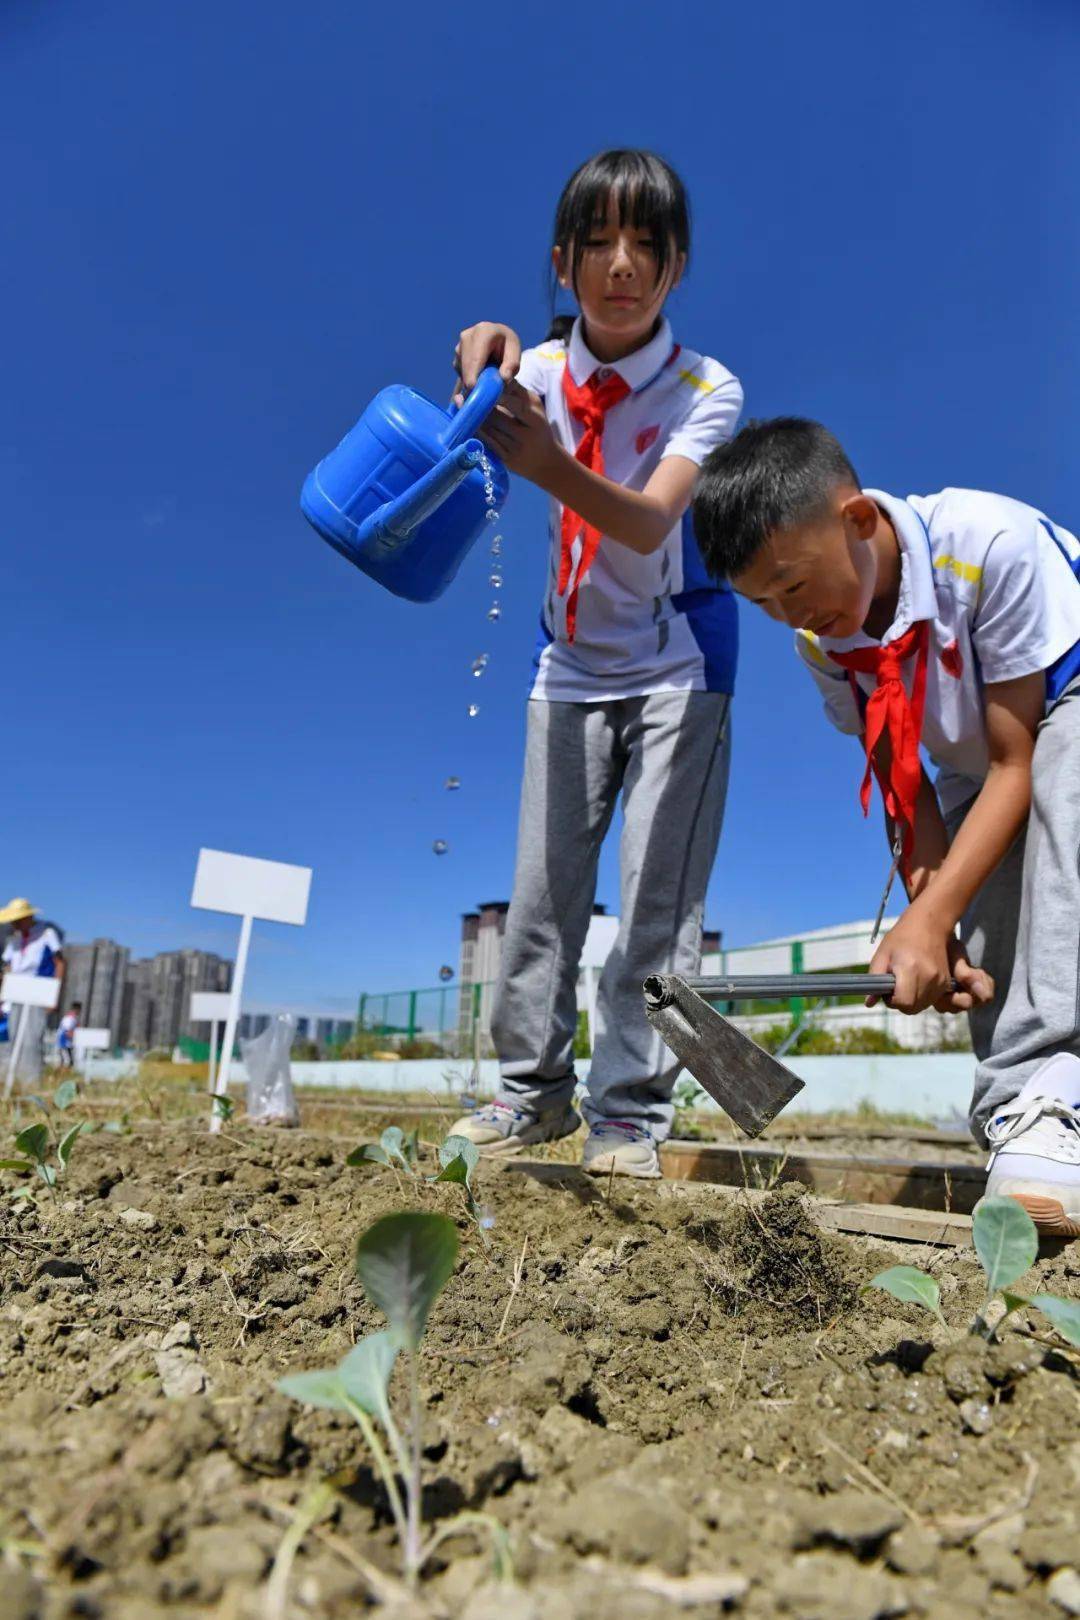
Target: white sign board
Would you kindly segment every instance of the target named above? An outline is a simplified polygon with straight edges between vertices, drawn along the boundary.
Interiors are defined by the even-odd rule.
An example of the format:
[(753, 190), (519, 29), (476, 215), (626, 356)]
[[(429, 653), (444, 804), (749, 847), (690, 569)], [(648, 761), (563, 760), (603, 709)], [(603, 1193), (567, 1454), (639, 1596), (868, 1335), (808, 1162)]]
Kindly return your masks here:
[(92, 1051), (108, 1050), (111, 1045), (111, 1031), (107, 1028), (76, 1028), (74, 1035), (74, 1046), (77, 1055)]
[(191, 993), (190, 1006), (190, 1017), (192, 1021), (213, 1023), (224, 1022), (228, 1015), (231, 999), (230, 992), (196, 992)]
[(600, 968), (604, 965), (617, 937), (619, 926), (619, 918), (596, 913), (591, 919), (581, 957), (580, 965), (585, 968)]
[(58, 1005), (61, 983), (60, 979), (26, 974), (6, 973), (0, 985), (0, 1001), (29, 1006), (37, 1006), (52, 1010)]
[(195, 907), (301, 926), (306, 920), (312, 869), (202, 848), (199, 855), (191, 903)]
[[(211, 1019), (211, 1049), (208, 1075), (211, 1092), (215, 1099), (227, 1094), (229, 1064), (238, 1024), (253, 920), (257, 918), (301, 926), (306, 920), (312, 869), (202, 848), (199, 854), (191, 903), (195, 907), (238, 914), (242, 920), (232, 984), (228, 997), (221, 1059), (214, 1073), (215, 1020)], [(221, 1130), (222, 1112), (214, 1104), (209, 1127), (213, 1133)]]

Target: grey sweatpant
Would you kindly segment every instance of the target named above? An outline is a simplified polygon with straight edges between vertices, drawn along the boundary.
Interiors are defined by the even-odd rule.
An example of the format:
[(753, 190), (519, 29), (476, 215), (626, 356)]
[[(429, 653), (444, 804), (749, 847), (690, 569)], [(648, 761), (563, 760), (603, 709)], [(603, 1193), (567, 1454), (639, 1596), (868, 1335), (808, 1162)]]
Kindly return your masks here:
[(620, 927), (597, 991), (597, 1033), (584, 1112), (590, 1122), (611, 1117), (645, 1126), (659, 1139), (669, 1134), (673, 1112), (670, 1096), (679, 1067), (645, 1019), (641, 983), (650, 972), (696, 973), (699, 969), (704, 898), (721, 831), (730, 753), (729, 697), (691, 691), (588, 704), (530, 699), (516, 869), (492, 1020), (505, 1100), (534, 1111), (556, 1108), (572, 1098), (579, 960), (592, 913), (599, 852), (621, 792), (624, 817), (620, 846)]
[[(995, 1001), (968, 1015), (977, 1062), (970, 1126), (977, 1140), (985, 1142), (985, 1124), (1001, 1104), (1014, 1098), (1038, 1065), (1061, 1051), (1080, 1055), (1080, 682), (1074, 683), (1039, 725), (1032, 767), (1032, 805), (1026, 829), (975, 898), (960, 924), (971, 962), (986, 969), (996, 981)], [(970, 801), (946, 820), (953, 836), (970, 807)]]

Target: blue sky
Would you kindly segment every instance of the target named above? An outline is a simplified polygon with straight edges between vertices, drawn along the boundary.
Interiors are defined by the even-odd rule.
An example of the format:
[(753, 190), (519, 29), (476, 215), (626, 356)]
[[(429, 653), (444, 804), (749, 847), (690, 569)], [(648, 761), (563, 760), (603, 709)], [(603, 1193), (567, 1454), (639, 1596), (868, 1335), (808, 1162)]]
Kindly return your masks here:
[[(543, 274), (553, 202), (574, 165), (607, 144), (655, 146), (684, 173), (696, 210), (692, 271), (668, 310), (682, 341), (717, 356), (743, 379), (750, 414), (812, 413), (840, 434), (865, 482), (904, 493), (955, 484), (1000, 488), (1078, 526), (1077, 83), (1080, 19), (1070, 0), (948, 0), (915, 8), (782, 0), (593, 8), (493, 4), (362, 7), (353, 0), (192, 0), (173, 8), (126, 0), (7, 0), (0, 63), (0, 128), (8, 155), (0, 236), (5, 325), (0, 421), (0, 567), (7, 648), (1, 891), (29, 895), (77, 939), (102, 932), (144, 952), (186, 944), (232, 950), (235, 925), (187, 906), (200, 843), (315, 867), (308, 928), (258, 927), (249, 981), (253, 995), (290, 1001), (435, 982), (441, 962), (456, 963), (459, 912), (510, 890), (527, 683), (544, 567), (544, 498), (518, 483), (507, 508), (504, 619), (489, 628), (484, 558), (475, 555), (445, 598), (426, 608), (395, 601), (349, 567), (307, 528), (296, 507), (301, 480), (383, 384), (401, 380), (442, 397), (457, 329), (481, 317), (508, 320), (534, 341), (546, 331)], [(885, 864), (879, 827), (861, 824), (853, 745), (831, 735), (781, 630), (744, 608), (732, 792), (708, 913), (733, 944), (873, 913)], [(617, 907), (615, 859), (607, 852), (597, 897)], [(492, 654), (482, 682), (468, 674), (479, 651)]]

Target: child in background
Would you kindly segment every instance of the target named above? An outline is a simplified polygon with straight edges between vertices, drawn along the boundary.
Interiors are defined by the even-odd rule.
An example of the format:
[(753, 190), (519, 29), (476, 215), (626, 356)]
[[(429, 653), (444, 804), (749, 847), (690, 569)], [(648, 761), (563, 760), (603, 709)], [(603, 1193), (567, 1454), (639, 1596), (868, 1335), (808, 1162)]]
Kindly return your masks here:
[(491, 1027), (503, 1076), (496, 1101), (453, 1127), (489, 1153), (510, 1153), (575, 1131), (573, 1050), (579, 960), (592, 913), (600, 847), (622, 794), (620, 929), (599, 983), (597, 1035), (584, 1110), (589, 1129), (583, 1164), (593, 1174), (659, 1175), (657, 1145), (670, 1131), (676, 1065), (644, 1018), (640, 983), (649, 971), (692, 973), (699, 968), (704, 897), (719, 838), (726, 790), (737, 639), (736, 605), (728, 588), (707, 578), (687, 512), (694, 480), (705, 455), (733, 433), (742, 405), (742, 387), (722, 365), (675, 342), (664, 304), (683, 276), (690, 247), (689, 208), (683, 185), (669, 165), (650, 152), (616, 149), (589, 160), (571, 177), (557, 205), (552, 254), (554, 276), (579, 304), (576, 320), (557, 321), (546, 343), (525, 352), (510, 328), (485, 322), (462, 333), (456, 359), (464, 392), (487, 363), (498, 363), (507, 387), (482, 436), (508, 467), (549, 493), (551, 553), (528, 717), (517, 863)]
[(81, 1002), (75, 1001), (60, 1020), (57, 1037), (57, 1048), (60, 1067), (73, 1068), (73, 1049), (74, 1033), (79, 1024), (82, 1007)]
[[(910, 903), (873, 956), (869, 972), (896, 975), (891, 1004), (903, 1011), (968, 1010), (977, 1067), (970, 1125), (991, 1151), (987, 1194), (1015, 1196), (1047, 1235), (1080, 1236), (1080, 542), (1034, 508), (1005, 497), (961, 488), (904, 499), (862, 488), (840, 444), (818, 423), (789, 418), (750, 424), (706, 460), (694, 502), (695, 525), (709, 569), (796, 632), (796, 647), (822, 693), (828, 718), (865, 748), (864, 810), (877, 774)], [(920, 740), (939, 771), (932, 784), (920, 761)]]
[[(63, 979), (65, 968), (61, 932), (56, 926), (38, 917), (36, 909), (27, 899), (19, 896), (0, 909), (0, 925), (11, 928), (0, 951), (0, 969), (6, 973)], [(0, 1039), (17, 1040), (20, 1021), (26, 1020), (22, 1044), (22, 1056), (16, 1079), (33, 1083), (40, 1077), (43, 1039), (48, 1015), (43, 1007), (21, 1005), (16, 1012), (11, 1006), (0, 1003)]]

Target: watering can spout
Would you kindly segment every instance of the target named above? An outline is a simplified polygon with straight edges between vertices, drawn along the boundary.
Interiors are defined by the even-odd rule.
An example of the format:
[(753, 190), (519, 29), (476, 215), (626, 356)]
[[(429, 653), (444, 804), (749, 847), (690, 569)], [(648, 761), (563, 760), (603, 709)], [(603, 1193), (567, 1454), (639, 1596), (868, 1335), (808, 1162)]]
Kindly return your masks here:
[(475, 467), (481, 464), (484, 453), (481, 441), (469, 439), (447, 453), (425, 474), (401, 495), (387, 502), (374, 513), (365, 526), (374, 538), (395, 542), (405, 539), (441, 505)]

